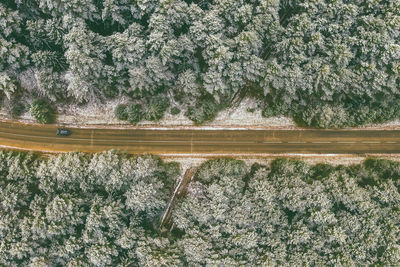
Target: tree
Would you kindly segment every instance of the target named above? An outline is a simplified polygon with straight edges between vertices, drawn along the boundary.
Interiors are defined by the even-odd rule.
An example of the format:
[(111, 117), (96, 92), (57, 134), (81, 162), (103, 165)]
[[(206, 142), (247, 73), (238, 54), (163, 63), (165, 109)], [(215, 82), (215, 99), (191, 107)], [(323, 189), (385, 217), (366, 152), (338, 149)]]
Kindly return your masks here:
[(17, 98), (15, 98), (11, 100), (9, 104), (10, 105), (9, 110), (9, 114), (13, 117), (11, 118), (16, 118), (20, 116), (25, 112), (26, 108), (26, 104), (19, 99)]
[(55, 0), (51, 1), (39, 0), (39, 6), (41, 10), (45, 13), (49, 14), (54, 17), (60, 17), (65, 14), (69, 14), (76, 17), (93, 21), (94, 20), (100, 18), (100, 15), (97, 8), (96, 4), (92, 0), (86, 1), (78, 0), (73, 2), (65, 0)]
[(6, 95), (7, 99), (9, 99), (10, 100), (12, 96), (17, 90), (17, 88), (16, 81), (10, 77), (7, 73), (3, 72), (0, 72), (0, 91)]
[(168, 98), (163, 97), (165, 98), (157, 97), (159, 98), (154, 98), (150, 100), (150, 101), (145, 107), (144, 115), (144, 119), (152, 121), (157, 121), (161, 119), (166, 111), (170, 104)]
[[(158, 259), (162, 262), (179, 262), (179, 254), (173, 257), (174, 261), (167, 258), (177, 248), (159, 245), (169, 243), (167, 238), (158, 237), (155, 230), (148, 226), (159, 222), (148, 220), (154, 217), (150, 213), (156, 211), (150, 208), (148, 214), (139, 211), (142, 205), (150, 207), (156, 203), (166, 203), (172, 190), (169, 179), (174, 179), (160, 160), (150, 156), (133, 158), (110, 151), (105, 153), (90, 155), (79, 153), (69, 153), (45, 158), (23, 153), (7, 152), (0, 152), (0, 221), (1, 225), (0, 238), (1, 264), (6, 265), (55, 265), (78, 266), (91, 264), (100, 266), (137, 264), (138, 260), (152, 262)], [(124, 194), (141, 194), (130, 187), (143, 185), (145, 189), (155, 185), (151, 203), (137, 202), (138, 207), (133, 207), (125, 199)], [(159, 206), (156, 210), (158, 214), (166, 207)], [(163, 248), (166, 253), (158, 253), (158, 248)]]
[(162, 112), (151, 103), (153, 98), (169, 96), (187, 110), (186, 115), (197, 124), (213, 119), (217, 111), (235, 104), (246, 96), (256, 98), (266, 116), (286, 115), (292, 118), (303, 126), (322, 127), (343, 127), (392, 120), (400, 116), (396, 108), (400, 98), (398, 94), (400, 57), (398, 5), (392, 1), (366, 1), (353, 0), (331, 3), (325, 0), (316, 0), (311, 3), (299, 0), (265, 1), (225, 1), (173, 0), (169, 1), (87, 0), (20, 0), (3, 2), (0, 7), (0, 70), (18, 81), (24, 78), (24, 69), (36, 73), (38, 85), (20, 89), (61, 102), (63, 94), (81, 104), (126, 96), (150, 109), (147, 119), (158, 120)]
[(35, 72), (35, 78), (36, 78), (39, 91), (42, 97), (45, 97), (53, 101), (60, 100), (64, 98), (66, 94), (66, 90), (67, 86), (61, 78), (59, 73), (55, 72), (50, 69), (40, 69)]
[(36, 99), (31, 103), (30, 112), (31, 115), (37, 122), (46, 124), (48, 123), (52, 123), (56, 120), (55, 119), (56, 112), (54, 108), (47, 100), (43, 99)]
[(107, 59), (102, 45), (103, 41), (99, 35), (91, 31), (84, 26), (78, 24), (73, 27), (65, 37), (64, 40), (68, 49), (65, 53), (65, 56), (72, 72), (72, 76), (67, 90), (70, 95), (76, 98), (79, 102), (92, 100), (97, 96), (112, 96), (118, 93), (118, 86), (117, 73), (114, 67), (109, 64), (106, 64)]
[(179, 172), (175, 163), (164, 164), (160, 159), (152, 156), (131, 157), (111, 151), (92, 155), (80, 153), (71, 153), (41, 157), (26, 153), (1, 151), (0, 156), (0, 249), (1, 253), (0, 263), (7, 266), (20, 265), (63, 265), (70, 266), (93, 265), (103, 266), (156, 265), (280, 265), (285, 262), (294, 265), (359, 265), (396, 264), (398, 259), (398, 238), (400, 231), (396, 224), (400, 217), (397, 207), (400, 197), (398, 190), (400, 178), (400, 162), (372, 158), (351, 166), (311, 165), (298, 160), (278, 159), (249, 167), (242, 161), (231, 159), (216, 159), (205, 162), (198, 169), (183, 198), (178, 199), (172, 212), (172, 224), (169, 232), (160, 233), (157, 229), (159, 215), (164, 211)]
[(141, 105), (132, 103), (126, 107), (126, 111), (129, 123), (136, 124), (143, 119), (143, 113)]
[(132, 89), (138, 96), (145, 95), (155, 95), (161, 88), (169, 86), (174, 79), (174, 74), (167, 69), (162, 63), (159, 58), (155, 57), (150, 57), (145, 60), (145, 66), (134, 67), (129, 70), (129, 82)]
[[(183, 249), (183, 254), (188, 264), (223, 264), (244, 265), (279, 264), (286, 261), (293, 265), (306, 264), (375, 264), (396, 260), (397, 255), (391, 230), (385, 235), (389, 221), (382, 220), (391, 208), (385, 209), (382, 205), (395, 205), (393, 201), (398, 200), (400, 195), (396, 193), (396, 198), (387, 197), (395, 188), (392, 183), (398, 176), (398, 163), (378, 160), (367, 160), (364, 166), (340, 167), (326, 166), (316, 175), (315, 171), (320, 170), (321, 166), (311, 168), (303, 162), (295, 160), (277, 159), (267, 166), (253, 165), (249, 172), (240, 161), (214, 160), (204, 163), (199, 169), (195, 177), (196, 183), (189, 185), (187, 197), (174, 209), (174, 226), (180, 230), (179, 242)], [(376, 170), (397, 170), (387, 174), (371, 174)], [(391, 259), (387, 261), (384, 255), (391, 254)], [(391, 238), (382, 238), (388, 234)], [(388, 253), (381, 254), (380, 249)]]
[(21, 32), (21, 27), (22, 19), (18, 11), (15, 11), (6, 7), (4, 4), (0, 4), (0, 35), (4, 36), (3, 37), (3, 38), (7, 38), (13, 35), (13, 34), (17, 34)]
[(163, 192), (159, 189), (161, 189), (162, 183), (152, 184), (147, 183), (143, 181), (141, 181), (136, 184), (131, 186), (129, 190), (125, 193), (126, 201), (126, 205), (127, 209), (131, 210), (135, 215), (144, 214), (146, 219), (149, 221), (156, 221), (157, 216), (160, 216), (163, 210), (167, 205), (166, 201), (161, 198), (160, 197), (158, 192)]
[(7, 41), (0, 36), (0, 47), (3, 47), (0, 51), (0, 71), (8, 70), (15, 71), (19, 70), (29, 65), (29, 61), (28, 57), (29, 53), (29, 48), (23, 45), (18, 43), (14, 40)]
[(170, 113), (173, 115), (177, 115), (182, 111), (177, 107), (175, 106), (171, 108)]
[(202, 97), (200, 98), (198, 102), (193, 105), (195, 106), (189, 106), (187, 111), (185, 113), (186, 116), (190, 119), (196, 124), (201, 124), (207, 121), (210, 121), (215, 118), (220, 108), (214, 99), (211, 95), (206, 95), (208, 96)]
[(347, 110), (342, 107), (338, 106), (332, 106), (328, 105), (320, 106), (316, 105), (314, 106), (310, 106), (297, 116), (297, 123), (320, 128), (340, 128), (345, 126), (349, 126), (353, 125), (353, 121), (351, 117), (352, 117)]
[(114, 112), (116, 117), (120, 120), (126, 120), (128, 119), (128, 115), (126, 111), (127, 105), (125, 104), (118, 104), (115, 109)]
[(63, 56), (56, 52), (52, 51), (46, 51), (48, 50), (41, 51), (41, 50), (32, 54), (32, 60), (35, 65), (37, 69), (41, 70), (42, 69), (51, 69), (57, 71), (59, 71), (67, 69), (67, 65)]

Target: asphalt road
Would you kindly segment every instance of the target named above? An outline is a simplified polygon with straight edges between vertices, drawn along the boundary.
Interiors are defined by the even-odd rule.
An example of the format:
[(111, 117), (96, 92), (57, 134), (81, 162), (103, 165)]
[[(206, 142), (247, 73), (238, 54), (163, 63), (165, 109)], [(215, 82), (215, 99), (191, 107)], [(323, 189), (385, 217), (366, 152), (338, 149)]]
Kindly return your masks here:
[(393, 153), (400, 153), (400, 130), (255, 130), (160, 130), (138, 129), (106, 129), (68, 128), (73, 132), (69, 137), (56, 136), (57, 125), (44, 125), (16, 123), (9, 121), (0, 121), (0, 145), (14, 148), (53, 152), (75, 151), (90, 152), (98, 152), (115, 148), (133, 154), (151, 153), (156, 154), (242, 154), (287, 153), (340, 154)]

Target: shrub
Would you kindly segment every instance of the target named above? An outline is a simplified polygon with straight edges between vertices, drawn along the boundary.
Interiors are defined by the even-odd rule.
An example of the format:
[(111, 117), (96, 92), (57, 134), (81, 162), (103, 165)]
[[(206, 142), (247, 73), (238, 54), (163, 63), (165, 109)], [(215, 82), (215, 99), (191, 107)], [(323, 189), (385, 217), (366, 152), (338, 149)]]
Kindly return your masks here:
[(210, 98), (205, 98), (198, 100), (200, 101), (195, 104), (195, 106), (189, 106), (187, 111), (185, 114), (188, 118), (192, 120), (197, 125), (204, 123), (204, 122), (213, 120), (216, 116), (219, 110), (219, 106), (218, 105), (215, 101), (213, 97), (208, 97)]
[(121, 104), (117, 105), (114, 111), (116, 117), (120, 120), (127, 120), (128, 118), (127, 110), (125, 109), (127, 109), (127, 105), (125, 104)]
[(30, 110), (30, 114), (34, 117), (37, 122), (46, 124), (55, 122), (56, 114), (55, 108), (45, 99), (35, 99), (31, 104)]
[(293, 118), (299, 125), (306, 126), (311, 126), (319, 128), (339, 128), (351, 125), (353, 125), (353, 117), (348, 113), (346, 109), (341, 106), (321, 105), (309, 105), (306, 107)]
[(25, 104), (19, 100), (12, 100), (10, 104), (9, 111), (10, 115), (14, 118), (21, 116), (22, 114), (25, 110)]
[(170, 112), (172, 115), (176, 115), (180, 113), (182, 111), (177, 107), (175, 106), (171, 108)]
[(273, 109), (269, 108), (265, 108), (266, 109), (263, 109), (261, 114), (263, 115), (261, 116), (267, 118), (272, 117), (276, 115)]
[(138, 104), (132, 103), (127, 105), (126, 110), (127, 116), (127, 120), (131, 123), (135, 125), (136, 124), (143, 119), (142, 106)]
[(328, 178), (329, 176), (335, 169), (332, 165), (320, 163), (311, 167), (311, 180), (321, 180), (324, 178)]
[(169, 106), (170, 104), (168, 98), (157, 97), (157, 98), (152, 99), (145, 109), (145, 113), (144, 116), (146, 120), (154, 121), (158, 121), (159, 120), (163, 117), (164, 113)]

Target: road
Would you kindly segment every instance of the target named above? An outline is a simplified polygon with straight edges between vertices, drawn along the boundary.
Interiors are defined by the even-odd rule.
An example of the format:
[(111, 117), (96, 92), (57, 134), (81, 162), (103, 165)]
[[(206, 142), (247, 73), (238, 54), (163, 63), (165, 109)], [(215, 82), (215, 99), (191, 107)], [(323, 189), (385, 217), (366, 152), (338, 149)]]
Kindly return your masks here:
[(0, 145), (12, 148), (52, 152), (80, 151), (85, 152), (98, 152), (115, 148), (128, 153), (135, 154), (149, 153), (154, 154), (237, 154), (303, 153), (322, 154), (354, 154), (377, 153), (400, 153), (400, 130), (268, 130), (198, 130), (188, 129), (178, 130), (174, 129), (166, 130), (134, 129), (109, 129), (69, 128), (73, 133), (67, 137), (56, 136), (57, 125), (22, 124), (9, 121), (0, 121)]

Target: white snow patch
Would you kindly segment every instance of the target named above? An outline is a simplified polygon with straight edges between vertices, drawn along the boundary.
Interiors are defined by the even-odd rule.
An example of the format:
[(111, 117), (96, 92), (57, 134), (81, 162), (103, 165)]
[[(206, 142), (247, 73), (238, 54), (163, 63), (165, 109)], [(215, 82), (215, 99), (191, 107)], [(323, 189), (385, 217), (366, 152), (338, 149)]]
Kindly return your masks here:
[[(292, 119), (283, 116), (266, 118), (262, 117), (261, 110), (257, 108), (257, 102), (255, 99), (246, 97), (241, 101), (239, 105), (229, 108), (218, 113), (217, 117), (211, 122), (205, 123), (204, 126), (217, 126), (221, 125), (225, 126), (230, 125), (250, 126), (279, 127), (291, 128), (296, 126)], [(248, 109), (254, 109), (254, 112), (249, 112)]]
[(167, 157), (159, 156), (162, 158), (163, 162), (178, 162), (180, 166), (180, 170), (182, 175), (184, 174), (187, 169), (193, 166), (199, 166), (208, 160), (211, 160), (208, 158), (202, 157), (194, 158), (196, 157), (191, 158), (185, 157)]
[[(68, 125), (85, 128), (90, 126), (103, 127), (111, 126), (117, 129), (141, 129), (168, 130), (172, 128), (181, 129), (218, 130), (277, 129), (305, 129), (296, 126), (292, 119), (282, 116), (266, 118), (262, 117), (261, 112), (257, 107), (257, 100), (248, 97), (243, 99), (239, 104), (225, 110), (220, 111), (212, 122), (207, 122), (200, 126), (195, 126), (193, 122), (184, 115), (185, 111), (185, 107), (177, 104), (172, 98), (170, 101), (182, 111), (178, 115), (171, 115), (168, 110), (159, 122), (147, 121), (141, 121), (135, 127), (126, 121), (121, 121), (116, 118), (114, 114), (115, 107), (119, 104), (126, 104), (130, 102), (130, 98), (126, 96), (121, 97), (103, 102), (91, 103), (82, 105), (70, 103), (66, 104), (57, 103), (57, 124)], [(30, 123), (35, 122), (29, 113), (29, 103), (33, 102), (34, 96), (28, 92), (36, 91), (37, 85), (33, 69), (28, 69), (18, 76), (19, 81), (23, 87), (27, 89), (28, 94), (24, 94), (27, 110), (18, 120), (22, 122)], [(354, 128), (348, 128), (355, 130), (396, 129), (400, 129), (400, 118), (393, 121), (381, 124), (371, 124)], [(11, 119), (7, 112), (5, 105), (0, 110), (0, 118)], [(250, 112), (251, 108), (255, 111)]]
[[(130, 102), (129, 97), (124, 96), (117, 99), (108, 100), (103, 103), (91, 103), (83, 105), (73, 104), (64, 104), (58, 105), (57, 112), (57, 123), (61, 124), (80, 125), (112, 125), (129, 126), (133, 128), (138, 127), (151, 128), (159, 130), (165, 127), (179, 126), (184, 127), (195, 127), (194, 123), (186, 117), (184, 107), (179, 107), (182, 111), (177, 115), (172, 115), (167, 111), (162, 119), (158, 122), (146, 121), (142, 121), (133, 127), (129, 122), (119, 120), (115, 117), (114, 112), (115, 107), (119, 104), (125, 104)], [(247, 108), (253, 108), (256, 104), (255, 100), (247, 98), (242, 101), (237, 107), (233, 107), (219, 112), (214, 121), (205, 123), (200, 128), (205, 130), (218, 129), (225, 129), (229, 126), (233, 129), (246, 129), (255, 127), (290, 128), (295, 128), (293, 120), (283, 117), (262, 118), (260, 110), (252, 112), (247, 111)], [(27, 121), (34, 121), (27, 111), (20, 119)], [(6, 111), (3, 109), (0, 115), (4, 117), (8, 117)], [(33, 99), (27, 99), (29, 104)], [(247, 126), (249, 128), (242, 128)]]
[(374, 129), (379, 128), (395, 129), (399, 129), (400, 127), (400, 119), (395, 119), (395, 120), (379, 124), (367, 124), (363, 126), (361, 126), (357, 127), (362, 129), (366, 128), (369, 128)]
[[(114, 128), (121, 128), (139, 129), (141, 128), (159, 130), (167, 130), (173, 127), (179, 127), (179, 129), (219, 130), (237, 130), (260, 129), (272, 128), (275, 129), (299, 129), (290, 118), (280, 117), (263, 118), (261, 115), (261, 110), (256, 110), (252, 112), (247, 111), (248, 108), (256, 108), (257, 104), (254, 99), (246, 98), (238, 105), (219, 112), (214, 121), (205, 123), (200, 126), (195, 126), (193, 122), (184, 116), (185, 110), (184, 106), (178, 106), (182, 112), (174, 116), (167, 111), (162, 119), (158, 122), (148, 121), (141, 121), (135, 127), (126, 121), (121, 121), (116, 118), (114, 114), (115, 107), (119, 104), (126, 104), (131, 101), (126, 95), (116, 99), (108, 100), (103, 103), (91, 103), (83, 105), (75, 104), (58, 104), (57, 111), (57, 124), (81, 127), (94, 126), (98, 127), (107, 126), (111, 126)], [(26, 122), (34, 122), (34, 120), (30, 115), (27, 107), (27, 111), (19, 118), (19, 121)], [(5, 108), (0, 109), (0, 118), (10, 118)], [(25, 100), (28, 108), (30, 102), (33, 101), (33, 97), (28, 95)]]
[[(167, 111), (162, 119), (158, 122), (148, 121), (141, 121), (136, 126), (132, 126), (129, 122), (119, 120), (115, 117), (114, 112), (115, 107), (119, 104), (124, 104), (129, 103), (129, 97), (122, 97), (118, 99), (109, 100), (104, 103), (92, 103), (82, 106), (73, 104), (59, 107), (58, 112), (57, 122), (62, 124), (83, 125), (97, 125), (101, 124), (105, 125), (122, 126), (128, 126), (131, 128), (142, 128), (160, 130), (170, 127), (177, 127), (198, 128), (204, 130), (217, 130), (221, 129), (243, 130), (261, 128), (297, 128), (292, 120), (283, 116), (279, 117), (263, 118), (261, 115), (261, 110), (257, 110), (257, 105), (256, 100), (249, 98), (245, 98), (238, 106), (229, 108), (218, 113), (217, 117), (211, 122), (207, 122), (200, 126), (195, 126), (193, 122), (184, 115), (186, 109), (182, 106), (178, 106), (182, 112), (174, 116)], [(248, 108), (255, 108), (254, 112), (247, 111)]]
[[(254, 154), (248, 156), (240, 155), (228, 155), (227, 157), (244, 161), (249, 168), (255, 163), (258, 163), (262, 165), (269, 165), (271, 161), (277, 158), (288, 158), (301, 160), (311, 165), (322, 163), (328, 164), (336, 166), (341, 165), (349, 166), (350, 165), (362, 163), (367, 157), (376, 157), (400, 162), (400, 154), (374, 154), (358, 155), (336, 154), (275, 154), (253, 155)], [(181, 166), (181, 172), (192, 166), (199, 166), (208, 160), (219, 157), (219, 155), (215, 155), (208, 157), (203, 154), (198, 154), (190, 157), (181, 155), (176, 156), (168, 155), (162, 155), (161, 157), (164, 162), (178, 162)]]

